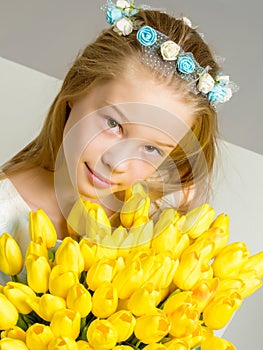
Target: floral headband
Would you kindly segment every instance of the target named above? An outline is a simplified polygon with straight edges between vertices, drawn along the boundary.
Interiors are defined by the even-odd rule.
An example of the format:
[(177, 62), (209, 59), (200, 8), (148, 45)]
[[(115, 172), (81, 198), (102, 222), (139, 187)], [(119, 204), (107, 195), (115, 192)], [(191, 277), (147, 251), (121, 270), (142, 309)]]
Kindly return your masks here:
[[(133, 16), (140, 10), (150, 9), (150, 6), (142, 5), (136, 8), (134, 3), (126, 0), (117, 0), (115, 4), (111, 0), (107, 0), (107, 6), (101, 9), (106, 10), (106, 20), (113, 26), (113, 30), (120, 35), (126, 36), (130, 34), (133, 30), (137, 30), (137, 39), (141, 45), (144, 54), (141, 61), (166, 75), (175, 74), (189, 83), (189, 89), (196, 94), (202, 94), (210, 103), (214, 108), (219, 103), (225, 103), (232, 97), (232, 93), (237, 90), (236, 84), (229, 80), (229, 76), (219, 73), (215, 79), (208, 73), (209, 66), (204, 68), (199, 65), (191, 52), (184, 52), (182, 48), (176, 43), (168, 38), (169, 37), (149, 26), (144, 25), (141, 21), (136, 20)], [(191, 22), (187, 17), (182, 17), (185, 24), (191, 27)]]

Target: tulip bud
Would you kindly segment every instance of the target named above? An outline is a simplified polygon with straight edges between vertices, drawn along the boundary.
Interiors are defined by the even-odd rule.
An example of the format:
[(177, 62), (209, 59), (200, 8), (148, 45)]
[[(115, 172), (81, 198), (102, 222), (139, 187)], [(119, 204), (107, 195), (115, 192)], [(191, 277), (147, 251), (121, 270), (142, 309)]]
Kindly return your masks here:
[(201, 278), (203, 270), (202, 263), (203, 263), (201, 258), (199, 254), (195, 252), (192, 252), (188, 254), (184, 254), (181, 258), (179, 265), (175, 272), (175, 274), (173, 280), (177, 287), (183, 290), (189, 290), (193, 288), (193, 287), (198, 281)]
[(156, 311), (156, 313), (142, 316), (137, 318), (135, 326), (134, 331), (135, 336), (142, 342), (146, 344), (154, 343), (160, 341), (163, 337), (167, 335), (170, 329), (170, 323), (168, 319), (165, 314), (165, 313)]
[(187, 254), (195, 252), (198, 253), (203, 264), (206, 264), (210, 262), (214, 255), (214, 249), (215, 243), (210, 240), (207, 239), (202, 236), (197, 239), (184, 250), (182, 254), (182, 257)]
[(0, 270), (4, 273), (8, 275), (15, 275), (19, 274), (22, 270), (23, 266), (23, 259), (21, 251), (17, 243), (13, 238), (12, 236), (7, 233), (3, 233), (0, 237)]
[(99, 204), (90, 202), (91, 201), (79, 198), (75, 203), (67, 219), (67, 222), (69, 233), (74, 235), (78, 235), (91, 238), (93, 240), (98, 236), (98, 232), (101, 231), (105, 233), (111, 233), (111, 226), (108, 218), (106, 214), (104, 209)]
[(190, 350), (190, 346), (189, 345), (186, 341), (179, 339), (174, 339), (165, 343), (165, 348), (169, 350)]
[(241, 242), (236, 242), (228, 245), (223, 249), (221, 251), (216, 257), (212, 265), (212, 267), (214, 272), (214, 276), (218, 277), (221, 279), (234, 278), (238, 278), (240, 271), (245, 263), (247, 262), (250, 253), (247, 249), (245, 243)]
[(88, 342), (83, 340), (79, 340), (78, 342), (77, 340), (77, 349), (80, 350), (93, 350), (93, 347), (90, 346)]
[(43, 256), (44, 257), (48, 260), (48, 250), (45, 242), (42, 237), (38, 237), (36, 241), (30, 241), (27, 247), (26, 254), (26, 258), (31, 255), (33, 255), (41, 257)]
[(85, 317), (90, 313), (92, 305), (91, 302), (91, 296), (88, 290), (82, 284), (78, 283), (77, 283), (70, 288), (66, 300), (68, 308), (75, 311), (80, 313), (81, 317)]
[(192, 298), (192, 291), (186, 291), (185, 292), (181, 292), (174, 295), (168, 298), (164, 305), (164, 312), (166, 313), (171, 324), (170, 334), (177, 338), (183, 338), (188, 336), (192, 334), (199, 326), (199, 319), (200, 313), (197, 308)]
[(126, 189), (125, 192), (124, 201), (127, 202), (131, 197), (133, 195), (137, 193), (141, 195), (142, 199), (143, 198), (147, 196), (147, 194), (144, 189), (143, 185), (140, 183), (138, 182), (134, 184), (131, 187)]
[(26, 344), (28, 348), (28, 349), (33, 350), (37, 349), (40, 350), (46, 350), (48, 345), (50, 341), (54, 339), (54, 336), (49, 326), (43, 325), (45, 324), (35, 323), (27, 329), (26, 334)]
[(111, 282), (115, 273), (116, 269), (116, 261), (117, 260), (104, 258), (97, 261), (97, 262), (92, 265), (88, 271), (86, 278), (86, 282), (89, 288), (90, 289), (94, 291), (99, 287), (101, 283), (106, 282)]
[[(121, 249), (126, 248), (126, 253), (130, 251), (140, 251), (144, 249), (146, 249), (150, 247), (151, 241), (153, 234), (153, 221), (151, 220), (147, 220), (147, 222), (137, 226), (133, 226), (131, 227), (127, 236), (122, 242), (120, 247)], [(127, 256), (127, 254), (123, 254), (123, 252), (122, 251), (119, 255), (123, 256)]]
[(103, 320), (97, 319), (93, 321), (92, 321), (89, 326), (87, 332), (87, 338), (90, 345), (96, 349), (111, 349), (116, 345), (118, 337), (118, 334), (116, 329), (109, 320)]
[(27, 256), (26, 260), (27, 280), (28, 284), (35, 292), (40, 293), (44, 293), (48, 290), (49, 284), (49, 279), (51, 271), (51, 268), (48, 261), (45, 256), (37, 256), (31, 254)]
[(207, 204), (203, 204), (193, 209), (185, 215), (186, 218), (182, 228), (183, 233), (187, 233), (192, 239), (194, 239), (198, 237), (204, 233), (208, 229), (212, 222), (214, 218), (215, 214), (215, 210)]
[(118, 292), (118, 297), (121, 299), (126, 299), (130, 297), (134, 291), (140, 287), (142, 285), (143, 281), (143, 272), (140, 261), (136, 260), (131, 263), (131, 264), (126, 266), (120, 271), (116, 274), (112, 281), (113, 284), (116, 288)]
[(242, 298), (239, 294), (234, 292), (232, 294), (218, 298), (216, 298), (210, 303), (206, 307), (203, 312), (203, 320), (206, 326), (212, 329), (220, 329), (226, 326), (232, 317), (234, 313), (240, 306), (242, 302)]
[(50, 324), (50, 327), (55, 336), (57, 337), (61, 336), (65, 336), (70, 338), (75, 339), (77, 338), (80, 332), (80, 315), (79, 313), (72, 310), (67, 309), (63, 309), (55, 312)]
[(90, 239), (86, 238), (82, 238), (79, 243), (80, 251), (84, 260), (84, 270), (88, 272), (89, 269), (95, 262), (104, 257), (103, 252), (100, 245), (93, 242)]
[(0, 295), (0, 329), (2, 330), (6, 330), (16, 325), (16, 324), (18, 320), (18, 312), (14, 305), (9, 301), (5, 295), (1, 294)]
[(51, 294), (61, 297), (65, 299), (71, 286), (79, 282), (78, 276), (76, 272), (72, 271), (68, 271), (63, 265), (57, 265), (52, 268), (50, 275), (49, 282), (49, 290)]
[(45, 243), (47, 248), (50, 248), (55, 246), (57, 240), (57, 236), (55, 228), (53, 224), (49, 218), (46, 214), (42, 209), (38, 209), (38, 210), (34, 212), (32, 211), (29, 212), (29, 230), (30, 236), (32, 241), (37, 242), (40, 236)]
[(209, 350), (213, 349), (220, 350), (236, 350), (236, 349), (233, 344), (226, 340), (222, 338), (215, 336), (211, 337), (209, 337), (205, 339), (202, 343), (202, 347), (201, 345), (202, 350)]
[(200, 312), (203, 311), (207, 304), (215, 297), (219, 284), (219, 279), (217, 278), (211, 278), (213, 279), (201, 280), (196, 284), (192, 290), (193, 294), (192, 295), (192, 299), (197, 305), (197, 307)]
[(147, 345), (142, 349), (147, 350), (161, 350), (165, 349), (167, 350), (167, 347), (160, 343), (152, 343), (148, 345)]
[(71, 338), (66, 336), (60, 336), (56, 338), (49, 343), (47, 350), (78, 350), (78, 348), (77, 344), (74, 339)]
[(261, 279), (263, 278), (263, 251), (251, 256), (250, 256), (243, 266), (241, 272), (244, 271), (248, 271), (252, 270), (256, 272), (256, 278)]
[(66, 301), (62, 298), (58, 296), (50, 294), (43, 294), (41, 297), (28, 299), (28, 303), (37, 314), (46, 321), (50, 322), (52, 319), (55, 312), (62, 309), (66, 309)]
[(238, 291), (238, 292), (241, 296), (243, 299), (247, 297), (252, 294), (262, 286), (262, 284), (263, 284), (261, 279), (257, 278), (257, 273), (254, 271), (250, 271), (252, 270), (249, 271), (240, 273), (239, 277), (242, 282), (242, 286)]
[(0, 340), (0, 350), (28, 350), (28, 348), (24, 342), (20, 340), (16, 339), (8, 338), (4, 338)]
[(135, 318), (130, 311), (124, 310), (120, 310), (113, 314), (108, 318), (108, 321), (110, 321), (116, 329), (118, 334), (118, 337), (117, 342), (121, 342), (126, 340), (132, 335), (135, 325), (136, 321)]
[[(150, 201), (149, 197), (143, 197), (138, 193), (134, 193), (124, 204), (121, 210), (120, 215), (121, 224), (125, 227), (128, 228), (134, 225), (139, 218), (145, 218), (147, 222), (149, 216), (150, 206)], [(138, 221), (137, 224), (138, 226)]]
[(156, 290), (154, 288), (152, 283), (147, 283), (147, 284), (136, 290), (134, 292), (129, 299), (127, 305), (128, 309), (136, 316), (141, 316), (147, 314), (153, 313), (155, 311), (156, 307), (161, 300), (161, 298), (160, 293)]
[(12, 303), (17, 309), (19, 313), (26, 314), (31, 313), (32, 309), (25, 301), (27, 297), (35, 297), (35, 294), (33, 290), (28, 286), (21, 283), (13, 282), (8, 282), (4, 288), (3, 291), (8, 300), (12, 302)]
[(108, 317), (116, 311), (118, 304), (118, 295), (116, 287), (113, 286), (112, 283), (107, 282), (103, 282), (95, 291), (92, 298), (92, 312), (96, 317), (100, 318), (104, 318)]
[(84, 261), (80, 251), (79, 243), (70, 237), (65, 237), (67, 238), (64, 238), (61, 244), (58, 248), (55, 255), (55, 263), (58, 265), (62, 265), (69, 271), (73, 271), (79, 274), (79, 273), (83, 271), (84, 267)]
[(6, 338), (10, 338), (20, 340), (24, 342), (25, 342), (26, 338), (26, 332), (21, 328), (17, 326), (14, 326), (6, 330), (1, 332), (1, 339)]

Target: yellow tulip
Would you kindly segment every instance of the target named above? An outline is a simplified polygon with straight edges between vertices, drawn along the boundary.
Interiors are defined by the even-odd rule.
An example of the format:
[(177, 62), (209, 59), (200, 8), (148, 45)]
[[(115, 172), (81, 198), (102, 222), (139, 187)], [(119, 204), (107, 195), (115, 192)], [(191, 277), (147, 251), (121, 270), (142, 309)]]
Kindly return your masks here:
[(127, 304), (127, 308), (136, 316), (141, 316), (147, 314), (152, 313), (161, 300), (161, 296), (159, 292), (155, 289), (152, 283), (148, 283), (139, 288), (134, 291), (134, 292), (128, 300)]
[(18, 312), (14, 305), (9, 301), (5, 295), (1, 294), (0, 295), (0, 329), (2, 330), (6, 330), (15, 326), (18, 320)]
[(126, 340), (132, 335), (135, 325), (136, 321), (135, 318), (130, 311), (126, 310), (120, 310), (108, 317), (108, 321), (110, 321), (116, 329), (118, 335), (117, 342), (121, 342)]
[(192, 297), (193, 293), (190, 291), (181, 292), (176, 294), (172, 296), (165, 302), (163, 311), (166, 313), (171, 324), (170, 334), (177, 338), (182, 338), (187, 336), (193, 333), (199, 326), (199, 319), (200, 313), (196, 306), (196, 305)]
[(37, 323), (35, 323), (27, 329), (26, 334), (26, 344), (29, 349), (32, 350), (38, 349), (39, 350), (46, 350), (49, 343), (54, 339), (54, 335), (51, 330), (50, 327), (43, 324)]
[(78, 342), (77, 340), (77, 349), (80, 350), (93, 350), (93, 349), (89, 344), (88, 342), (83, 340), (79, 340)]
[(4, 273), (8, 275), (15, 275), (19, 274), (22, 270), (23, 266), (23, 259), (21, 251), (17, 243), (13, 238), (12, 236), (7, 233), (3, 233), (0, 237), (0, 270)]
[(78, 336), (80, 332), (80, 318), (81, 318), (79, 313), (72, 310), (67, 309), (63, 309), (55, 312), (50, 324), (50, 327), (52, 331), (56, 337), (63, 336), (70, 337), (68, 338), (76, 339)]
[(241, 296), (243, 299), (247, 297), (252, 294), (261, 287), (263, 283), (262, 280), (257, 277), (257, 274), (255, 270), (251, 270), (246, 272), (241, 271), (239, 278), (242, 282), (243, 283), (242, 286), (238, 292)]
[(240, 306), (242, 302), (242, 297), (237, 293), (235, 292), (229, 295), (219, 297), (221, 298), (216, 298), (210, 303), (206, 307), (203, 312), (203, 320), (206, 326), (212, 329), (220, 329), (226, 326), (232, 317), (234, 313)]
[(167, 347), (160, 343), (152, 343), (147, 345), (142, 349), (147, 350), (160, 350), (167, 349)]
[(4, 338), (0, 340), (0, 350), (28, 350), (28, 348), (25, 343), (21, 340), (10, 338)]
[(47, 350), (78, 350), (78, 348), (77, 344), (74, 339), (71, 338), (66, 336), (60, 336), (56, 338), (49, 343)]
[(114, 327), (110, 321), (106, 320), (97, 319), (93, 321), (92, 321), (89, 326), (87, 332), (87, 338), (90, 345), (96, 349), (104, 350), (108, 349), (112, 349), (116, 344), (117, 343), (118, 335), (116, 328)]
[(231, 278), (238, 278), (240, 271), (243, 267), (247, 261), (250, 253), (247, 248), (244, 242), (236, 242), (228, 245), (224, 248), (221, 251), (216, 257), (212, 265), (213, 270), (214, 272), (214, 276), (218, 277), (222, 279)]
[(99, 204), (90, 202), (91, 201), (79, 198), (75, 203), (68, 216), (67, 221), (68, 229), (70, 234), (83, 236), (84, 237), (88, 237), (93, 240), (97, 237), (100, 232), (103, 234), (111, 232), (111, 228), (109, 220), (106, 214), (104, 209)]
[(27, 280), (28, 284), (35, 292), (40, 293), (44, 293), (48, 290), (49, 286), (49, 279), (51, 271), (51, 268), (48, 261), (45, 256), (37, 256), (31, 254), (27, 256), (26, 260)]
[(35, 297), (35, 294), (33, 290), (28, 286), (21, 283), (15, 282), (8, 282), (4, 288), (3, 291), (5, 295), (12, 303), (17, 309), (19, 313), (26, 314), (31, 313), (32, 309), (25, 301), (27, 297)]
[(39, 209), (34, 212), (32, 211), (29, 212), (29, 230), (30, 236), (32, 241), (36, 242), (40, 236), (42, 238), (48, 248), (54, 247), (56, 243), (57, 239), (57, 236), (55, 228), (53, 224), (49, 218), (46, 214), (43, 209)]
[(86, 280), (86, 282), (90, 290), (94, 291), (99, 287), (101, 283), (106, 282), (111, 282), (116, 271), (117, 265), (116, 260), (113, 259), (103, 258), (94, 263), (90, 268), (87, 273)]
[(201, 346), (202, 350), (209, 350), (213, 349), (220, 350), (236, 350), (236, 349), (233, 344), (226, 340), (222, 338), (215, 336), (211, 337), (206, 338), (204, 341), (203, 341)]
[(213, 221), (215, 214), (215, 210), (207, 204), (203, 204), (193, 209), (185, 215), (185, 221), (182, 227), (182, 229), (183, 233), (187, 233), (192, 239), (194, 239), (198, 237), (204, 233), (209, 227)]
[(87, 316), (90, 312), (92, 307), (91, 300), (91, 296), (89, 292), (84, 286), (83, 284), (78, 283), (74, 285), (73, 285), (69, 290), (66, 301), (67, 303), (67, 307), (70, 309), (80, 313), (81, 317), (83, 317)]
[(172, 283), (175, 272), (179, 264), (179, 259), (174, 259), (167, 254), (160, 253), (153, 256), (146, 257), (141, 259), (143, 271), (144, 271), (144, 281), (147, 283), (152, 283), (155, 288), (160, 288), (160, 289), (168, 287)]
[[(151, 241), (153, 234), (153, 222), (152, 220), (148, 220), (148, 221), (140, 225), (131, 227), (127, 236), (121, 243), (119, 251), (119, 255), (124, 256), (126, 257), (129, 250), (132, 251), (140, 251), (146, 249), (150, 247)], [(123, 250), (124, 248), (124, 253), (126, 253), (127, 254), (123, 254)]]
[(80, 250), (79, 244), (74, 239), (70, 237), (65, 237), (67, 238), (64, 238), (61, 244), (58, 248), (55, 255), (55, 263), (58, 265), (62, 265), (69, 271), (74, 271), (78, 273), (78, 274), (82, 272), (84, 269), (84, 260)]
[(200, 312), (204, 310), (204, 309), (211, 300), (215, 297), (219, 284), (219, 279), (217, 278), (210, 278), (212, 279), (201, 280), (196, 284), (192, 290), (193, 294), (192, 295), (192, 299), (197, 305), (197, 307)]
[(101, 318), (106, 318), (108, 317), (116, 311), (118, 304), (118, 293), (116, 287), (113, 286), (112, 283), (108, 282), (103, 282), (95, 291), (92, 297), (92, 312), (96, 317)]
[(113, 284), (116, 288), (118, 293), (118, 297), (121, 299), (126, 299), (130, 297), (134, 291), (140, 287), (142, 287), (141, 286), (143, 282), (143, 272), (141, 264), (139, 260), (134, 260), (131, 264), (126, 266), (120, 271), (116, 274), (112, 281)]
[(202, 265), (208, 264), (213, 257), (214, 255), (214, 249), (215, 245), (213, 241), (206, 239), (208, 238), (203, 238), (203, 236), (202, 236), (197, 239), (184, 250), (181, 256), (182, 259), (184, 255), (185, 255), (196, 252), (199, 256), (202, 261)]
[(79, 243), (80, 251), (82, 255), (84, 262), (84, 270), (88, 272), (89, 269), (95, 262), (104, 257), (103, 254), (103, 250), (102, 250), (100, 245), (95, 243), (88, 238), (82, 238)]
[(250, 256), (243, 266), (241, 270), (241, 272), (250, 271), (255, 271), (256, 275), (256, 278), (261, 279), (263, 278), (263, 251), (251, 256)]
[(21, 341), (25, 342), (26, 338), (26, 332), (21, 328), (17, 326), (13, 326), (6, 330), (1, 332), (1, 339), (5, 338), (9, 338), (21, 340)]
[(203, 270), (203, 265), (202, 267), (203, 262), (200, 255), (199, 254), (195, 252), (191, 252), (191, 253), (183, 255), (180, 260), (179, 265), (175, 272), (173, 280), (177, 287), (184, 290), (188, 290), (192, 289), (197, 282), (201, 279)]
[(48, 260), (48, 250), (45, 242), (42, 237), (39, 237), (35, 240), (37, 241), (30, 241), (27, 247), (26, 254), (26, 258), (31, 255), (33, 255), (41, 257), (43, 256), (44, 257)]
[(126, 202), (130, 197), (136, 193), (140, 194), (142, 198), (147, 196), (147, 193), (146, 193), (144, 188), (142, 184), (138, 182), (134, 184), (131, 187), (126, 189), (125, 192), (124, 201)]
[(76, 272), (72, 271), (68, 271), (63, 265), (57, 265), (52, 268), (50, 275), (49, 282), (49, 290), (51, 294), (61, 297), (65, 299), (71, 286), (79, 282), (78, 276)]
[(167, 335), (170, 329), (170, 323), (166, 315), (162, 311), (156, 312), (157, 313), (141, 316), (136, 319), (134, 331), (135, 336), (142, 342), (146, 344), (154, 343), (160, 341), (163, 337)]
[(50, 322), (51, 321), (53, 317), (55, 312), (59, 310), (66, 309), (66, 300), (58, 296), (54, 295), (47, 293), (49, 294), (43, 294), (41, 297), (31, 298), (28, 299), (28, 303), (37, 314), (46, 321)]
[(141, 224), (141, 220), (143, 220), (143, 222), (147, 221), (149, 217), (150, 205), (150, 201), (149, 197), (145, 197), (143, 196), (139, 193), (134, 193), (123, 205), (120, 214), (120, 219), (121, 223), (124, 227), (128, 228), (132, 226), (137, 226)]
[(189, 350), (191, 349), (189, 345), (186, 341), (179, 339), (174, 339), (165, 343), (165, 348), (169, 350)]

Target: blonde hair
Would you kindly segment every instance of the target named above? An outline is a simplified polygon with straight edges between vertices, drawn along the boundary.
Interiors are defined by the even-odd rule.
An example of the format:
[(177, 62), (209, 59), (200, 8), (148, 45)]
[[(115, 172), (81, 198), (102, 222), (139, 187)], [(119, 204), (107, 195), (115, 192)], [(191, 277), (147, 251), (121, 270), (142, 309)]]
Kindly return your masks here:
[[(140, 59), (141, 49), (136, 37), (136, 31), (127, 36), (120, 36), (110, 28), (102, 32), (95, 41), (86, 47), (77, 57), (65, 78), (61, 89), (50, 108), (42, 128), (38, 136), (4, 165), (2, 169), (7, 175), (30, 165), (39, 166), (50, 171), (54, 171), (56, 157), (63, 138), (63, 132), (70, 110), (68, 102), (83, 96), (96, 84), (111, 80), (121, 75), (127, 68), (128, 62), (133, 61), (132, 68), (137, 67), (141, 69), (151, 70), (151, 67), (142, 64)], [(215, 156), (217, 132), (217, 118), (215, 110), (210, 107), (209, 103), (203, 96), (194, 94), (187, 89), (187, 83), (175, 75), (171, 77), (164, 77), (159, 71), (153, 71), (154, 77), (179, 92), (183, 101), (191, 104), (195, 121), (191, 131), (184, 138), (170, 155), (179, 172), (179, 178), (175, 178), (172, 172), (169, 174), (169, 164), (164, 164), (163, 169), (169, 176), (166, 180), (169, 185), (164, 187), (156, 181), (150, 181), (150, 188), (155, 194), (155, 198), (159, 198), (164, 194), (174, 191), (180, 187), (187, 196), (188, 189), (205, 178), (212, 170)], [(183, 20), (177, 19), (159, 11), (141, 10), (134, 16), (139, 20), (163, 33), (180, 45), (185, 52), (192, 52), (195, 58), (202, 67), (210, 66), (210, 73), (214, 78), (219, 69), (207, 45), (196, 31), (185, 24)], [(199, 142), (188, 142), (194, 138)], [(202, 159), (205, 159), (205, 171)]]

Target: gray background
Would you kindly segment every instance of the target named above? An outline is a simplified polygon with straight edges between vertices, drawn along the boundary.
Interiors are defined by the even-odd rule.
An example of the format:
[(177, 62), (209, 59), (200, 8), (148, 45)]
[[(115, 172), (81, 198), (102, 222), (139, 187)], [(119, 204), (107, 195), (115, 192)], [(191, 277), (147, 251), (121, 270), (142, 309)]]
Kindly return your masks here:
[[(178, 16), (185, 15), (191, 19), (193, 25), (198, 27), (199, 32), (204, 33), (206, 40), (217, 55), (225, 58), (224, 71), (239, 85), (240, 89), (234, 96), (231, 101), (219, 108), (221, 137), (230, 142), (256, 152), (263, 154), (263, 144), (261, 135), (263, 123), (262, 108), (262, 84), (263, 78), (262, 59), (263, 55), (262, 34), (263, 23), (262, 18), (263, 4), (258, 0), (252, 0), (244, 2), (237, 0), (175, 0), (145, 0), (144, 3), (156, 8), (165, 8), (167, 12)], [(60, 79), (63, 78), (78, 51), (97, 35), (107, 25), (100, 7), (105, 1), (81, 0), (72, 1), (66, 0), (0, 0), (0, 56), (10, 60), (24, 65)]]

